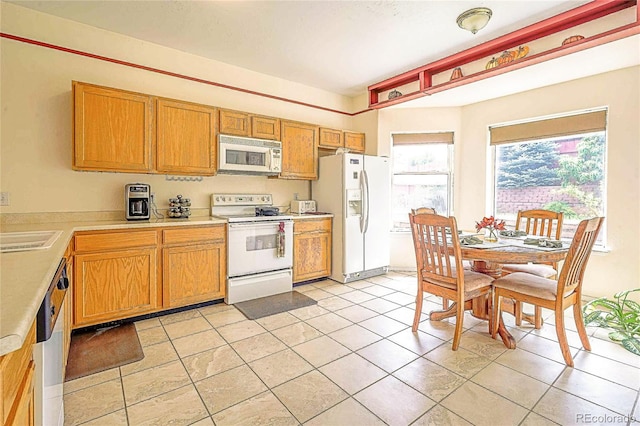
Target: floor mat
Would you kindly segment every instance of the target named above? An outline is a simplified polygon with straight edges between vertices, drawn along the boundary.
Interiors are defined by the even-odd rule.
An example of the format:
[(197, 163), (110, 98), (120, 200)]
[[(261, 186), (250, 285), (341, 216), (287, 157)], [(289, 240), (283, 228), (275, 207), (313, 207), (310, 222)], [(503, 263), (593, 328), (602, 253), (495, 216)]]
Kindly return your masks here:
[(112, 327), (104, 328), (93, 331), (73, 334), (71, 340), (65, 382), (106, 370), (141, 360), (144, 354), (133, 322)]
[(252, 320), (312, 305), (317, 304), (317, 301), (296, 291), (293, 291), (279, 294), (237, 303), (233, 305), (244, 314), (248, 319)]

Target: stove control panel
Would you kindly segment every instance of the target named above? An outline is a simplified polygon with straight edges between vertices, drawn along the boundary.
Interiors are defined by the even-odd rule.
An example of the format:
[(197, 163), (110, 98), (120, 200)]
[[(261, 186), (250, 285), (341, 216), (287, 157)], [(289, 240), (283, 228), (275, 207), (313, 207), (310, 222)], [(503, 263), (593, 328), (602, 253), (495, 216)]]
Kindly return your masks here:
[(271, 194), (211, 194), (211, 207), (232, 206), (271, 206), (273, 202)]

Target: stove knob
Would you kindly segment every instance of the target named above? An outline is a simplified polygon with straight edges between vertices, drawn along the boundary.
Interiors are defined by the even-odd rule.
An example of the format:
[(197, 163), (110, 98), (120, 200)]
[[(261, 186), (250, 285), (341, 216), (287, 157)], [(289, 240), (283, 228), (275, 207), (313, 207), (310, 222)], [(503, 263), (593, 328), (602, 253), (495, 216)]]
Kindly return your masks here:
[(216, 196), (218, 197), (215, 197), (215, 201), (218, 202), (220, 201), (220, 197)]

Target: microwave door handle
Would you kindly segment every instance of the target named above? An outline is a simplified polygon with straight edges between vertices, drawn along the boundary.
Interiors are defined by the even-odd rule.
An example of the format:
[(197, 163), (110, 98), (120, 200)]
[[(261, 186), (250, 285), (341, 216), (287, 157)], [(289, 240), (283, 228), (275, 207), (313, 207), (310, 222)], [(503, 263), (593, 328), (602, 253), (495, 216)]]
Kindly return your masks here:
[(273, 154), (273, 150), (269, 148), (268, 153), (266, 160), (266, 168), (269, 170), (271, 170), (272, 158)]

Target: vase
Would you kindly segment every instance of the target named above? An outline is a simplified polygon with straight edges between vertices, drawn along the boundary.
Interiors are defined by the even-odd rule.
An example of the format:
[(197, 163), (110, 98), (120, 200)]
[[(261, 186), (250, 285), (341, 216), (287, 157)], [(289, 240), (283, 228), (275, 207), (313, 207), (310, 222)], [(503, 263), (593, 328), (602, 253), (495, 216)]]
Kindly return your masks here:
[(498, 240), (498, 235), (496, 230), (491, 228), (487, 228), (484, 239), (487, 242), (497, 242)]

